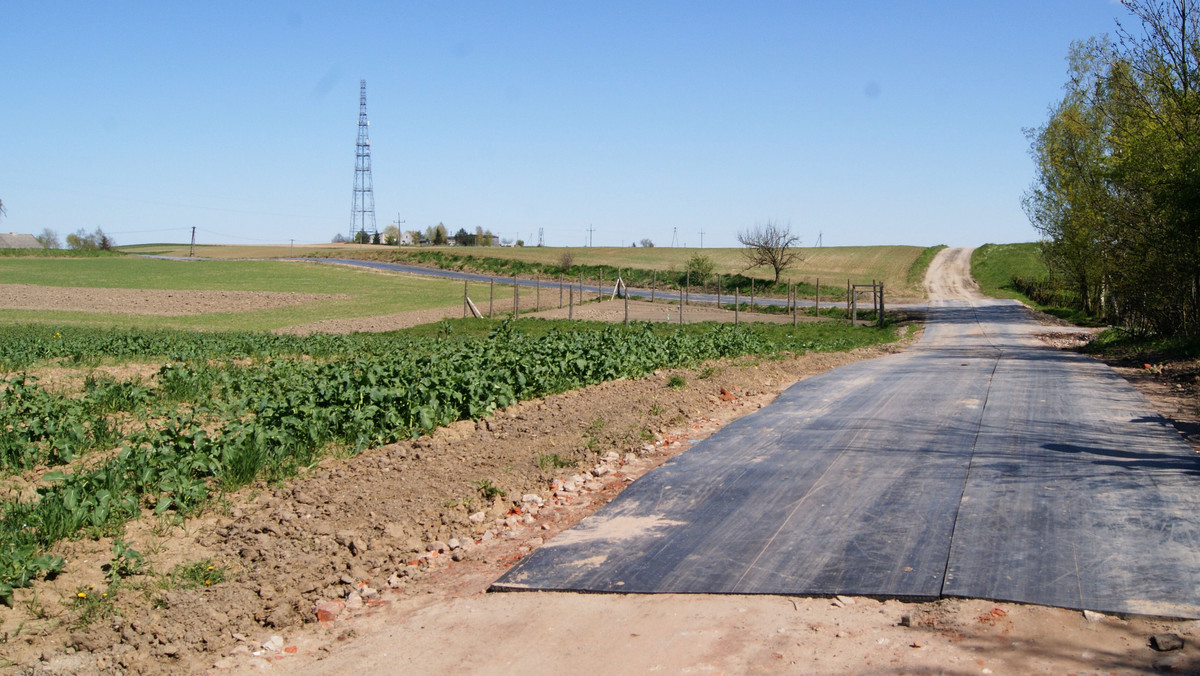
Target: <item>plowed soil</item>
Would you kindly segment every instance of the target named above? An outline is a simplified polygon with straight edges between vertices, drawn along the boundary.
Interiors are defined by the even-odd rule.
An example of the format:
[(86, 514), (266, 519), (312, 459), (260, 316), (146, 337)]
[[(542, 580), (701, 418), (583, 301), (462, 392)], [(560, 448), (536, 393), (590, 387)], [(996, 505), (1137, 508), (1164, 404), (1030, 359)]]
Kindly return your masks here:
[(313, 294), (280, 292), (129, 289), (119, 288), (56, 287), (22, 284), (0, 284), (0, 308), (9, 309), (51, 311), (72, 311), (116, 314), (177, 316), (262, 310), (346, 297), (339, 294)]

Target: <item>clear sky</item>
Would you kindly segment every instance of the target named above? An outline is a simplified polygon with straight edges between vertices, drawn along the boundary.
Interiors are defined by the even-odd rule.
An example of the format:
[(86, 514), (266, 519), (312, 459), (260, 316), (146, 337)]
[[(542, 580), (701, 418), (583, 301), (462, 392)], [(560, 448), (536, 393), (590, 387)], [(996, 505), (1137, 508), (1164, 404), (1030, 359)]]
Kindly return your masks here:
[(0, 230), (32, 233), (102, 228), (120, 244), (187, 241), (194, 226), (200, 243), (325, 242), (350, 230), (360, 79), (366, 79), (378, 229), (400, 218), (412, 230), (442, 222), (452, 231), (479, 226), (533, 245), (541, 228), (548, 246), (587, 244), (618, 246), (648, 237), (658, 245), (710, 246), (735, 246), (738, 229), (773, 220), (788, 225), (809, 245), (933, 244), (968, 245), (1037, 239), (1019, 204), (1034, 174), (1023, 129), (1044, 123), (1049, 103), (1061, 97), (1070, 42), (1111, 32), (1127, 12), (1113, 0), (1000, 0), (812, 2), (601, 1), (495, 2), (71, 2), (8, 0), (0, 16), (0, 196), (9, 213)]

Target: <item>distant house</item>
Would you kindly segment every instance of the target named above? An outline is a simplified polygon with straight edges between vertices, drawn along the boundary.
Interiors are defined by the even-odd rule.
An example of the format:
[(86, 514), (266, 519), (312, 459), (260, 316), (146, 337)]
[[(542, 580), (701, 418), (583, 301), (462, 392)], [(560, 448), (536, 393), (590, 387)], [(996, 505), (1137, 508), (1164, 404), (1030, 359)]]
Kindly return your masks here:
[(42, 244), (31, 234), (13, 233), (0, 233), (0, 249), (35, 249), (42, 248)]
[(401, 233), (398, 244), (401, 246), (411, 246), (415, 244), (415, 237), (417, 233), (410, 231)]

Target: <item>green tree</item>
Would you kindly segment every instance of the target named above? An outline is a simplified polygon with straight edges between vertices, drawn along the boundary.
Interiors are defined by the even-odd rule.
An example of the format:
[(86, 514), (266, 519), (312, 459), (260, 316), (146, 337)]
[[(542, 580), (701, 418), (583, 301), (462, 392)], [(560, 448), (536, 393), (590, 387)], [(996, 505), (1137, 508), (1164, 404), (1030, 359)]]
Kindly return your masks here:
[(1047, 262), (1071, 282), (1081, 307), (1093, 312), (1106, 312), (1129, 327), (1165, 334), (1200, 335), (1200, 13), (1196, 0), (1126, 0), (1122, 2), (1140, 24), (1136, 33), (1119, 25), (1115, 44), (1095, 40), (1072, 47), (1070, 77), (1063, 100), (1052, 109), (1051, 120), (1031, 137), (1039, 175), (1025, 199), (1026, 212), (1044, 237)]
[(709, 257), (696, 252), (687, 260), (685, 269), (692, 283), (703, 286), (707, 280), (712, 274), (715, 267), (714, 261)]
[(400, 240), (400, 229), (394, 225), (388, 225), (383, 231), (383, 239), (385, 244), (393, 246), (397, 245)]
[(1107, 177), (1111, 147), (1106, 119), (1094, 102), (1107, 97), (1108, 74), (1099, 72), (1097, 56), (1107, 50), (1107, 42), (1092, 41), (1073, 44), (1069, 60), (1071, 77), (1064, 100), (1053, 110), (1051, 120), (1040, 129), (1027, 131), (1037, 170), (1035, 182), (1022, 201), (1027, 216), (1043, 237), (1043, 254), (1049, 266), (1060, 272), (1078, 300), (1080, 308), (1091, 314), (1100, 314), (1103, 310), (1106, 269), (1106, 243), (1111, 240), (1113, 199)]

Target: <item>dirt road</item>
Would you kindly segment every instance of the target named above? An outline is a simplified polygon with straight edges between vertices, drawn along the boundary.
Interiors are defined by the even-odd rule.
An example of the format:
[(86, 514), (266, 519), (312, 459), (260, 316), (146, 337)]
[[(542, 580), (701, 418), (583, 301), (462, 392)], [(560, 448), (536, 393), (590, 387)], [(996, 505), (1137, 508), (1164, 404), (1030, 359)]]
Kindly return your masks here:
[(987, 298), (980, 293), (977, 283), (971, 277), (970, 273), (972, 248), (946, 248), (938, 252), (931, 263), (923, 282), (929, 299), (938, 301), (951, 300), (982, 300)]

